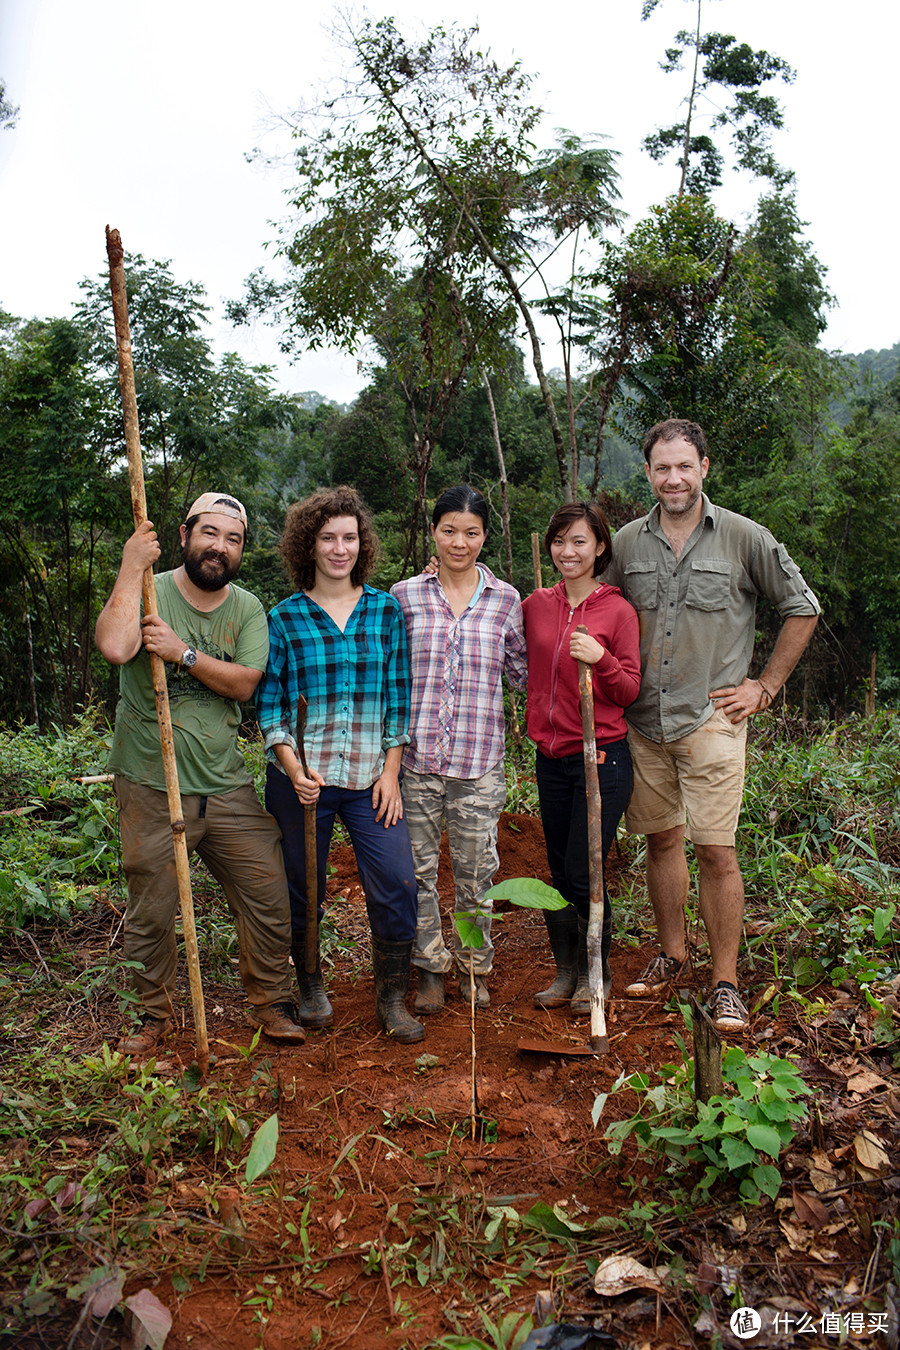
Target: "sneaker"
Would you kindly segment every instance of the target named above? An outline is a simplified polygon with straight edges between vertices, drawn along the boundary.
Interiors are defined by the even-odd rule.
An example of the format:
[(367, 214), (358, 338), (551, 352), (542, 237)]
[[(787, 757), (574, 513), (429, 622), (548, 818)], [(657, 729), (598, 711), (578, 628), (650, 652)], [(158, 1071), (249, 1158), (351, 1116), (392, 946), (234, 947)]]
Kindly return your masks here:
[(659, 993), (664, 990), (682, 975), (688, 967), (688, 958), (669, 957), (661, 951), (656, 957), (651, 960), (637, 980), (627, 986), (624, 991), (627, 997), (638, 998)]
[(172, 1029), (172, 1018), (158, 1019), (149, 1014), (142, 1014), (137, 1028), (129, 1035), (123, 1037), (117, 1044), (117, 1051), (122, 1054), (142, 1056), (148, 1054), (155, 1049), (158, 1043)]
[(735, 986), (727, 982), (720, 981), (707, 997), (706, 1008), (716, 1030), (724, 1033), (745, 1031), (749, 1024), (749, 1013), (742, 1001)]
[(304, 1030), (297, 1020), (298, 1015), (295, 1007), (292, 1003), (285, 1001), (262, 1007), (253, 1008), (248, 1016), (252, 1025), (262, 1028), (263, 1035), (276, 1042), (291, 1044), (302, 1044), (306, 1039)]
[[(474, 977), (475, 989), (475, 1005), (479, 1008), (490, 1006), (490, 997), (486, 977), (477, 973)], [(460, 994), (467, 1004), (471, 1004), (471, 982), (468, 972), (460, 972), (459, 981)]]

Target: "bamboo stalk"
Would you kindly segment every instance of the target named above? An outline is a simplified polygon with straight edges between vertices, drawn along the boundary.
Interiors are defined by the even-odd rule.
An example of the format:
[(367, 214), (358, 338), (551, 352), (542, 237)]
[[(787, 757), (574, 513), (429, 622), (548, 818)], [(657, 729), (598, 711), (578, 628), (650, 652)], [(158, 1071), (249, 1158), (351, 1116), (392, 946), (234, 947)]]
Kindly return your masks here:
[[(591, 1018), (590, 1047), (597, 1053), (609, 1052), (603, 992), (602, 945), (604, 899), (604, 878), (602, 844), (602, 801), (599, 786), (591, 668), (587, 662), (578, 661), (579, 685), (582, 718), (584, 763), (587, 801), (589, 870), (591, 892), (587, 944)], [(587, 633), (587, 628), (580, 624), (576, 631)]]
[[(185, 946), (194, 1018), (198, 1066), (203, 1077), (207, 1076), (209, 1065), (209, 1047), (186, 840), (165, 673), (165, 664), (160, 656), (150, 653), (150, 659), (168, 801)], [(147, 519), (146, 500), (132, 359), (132, 350), (124, 272), (124, 252), (119, 232), (106, 226), (106, 234), (118, 359), (120, 392), (123, 412), (133, 518), (136, 528)], [(157, 613), (154, 573), (149, 567), (143, 576), (143, 606), (145, 615)]]

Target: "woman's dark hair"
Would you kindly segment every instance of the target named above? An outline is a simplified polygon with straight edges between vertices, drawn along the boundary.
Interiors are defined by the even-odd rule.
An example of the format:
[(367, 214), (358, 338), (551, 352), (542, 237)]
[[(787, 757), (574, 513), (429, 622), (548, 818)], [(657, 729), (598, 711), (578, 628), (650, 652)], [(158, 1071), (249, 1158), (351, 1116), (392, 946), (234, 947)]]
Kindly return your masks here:
[(603, 552), (595, 559), (593, 575), (598, 578), (608, 566), (611, 560), (612, 538), (608, 523), (602, 510), (596, 502), (573, 502), (565, 504), (556, 510), (550, 520), (544, 540), (544, 548), (552, 560), (551, 542), (582, 518), (587, 521), (598, 543), (604, 545)]
[(488, 505), (483, 495), (469, 485), (463, 484), (446, 489), (436, 501), (432, 515), (432, 524), (435, 528), (445, 514), (470, 513), (477, 515), (483, 523), (485, 535), (488, 531), (489, 521)]
[(354, 587), (363, 584), (371, 574), (378, 561), (379, 544), (370, 513), (353, 487), (342, 485), (334, 488), (321, 489), (302, 501), (293, 504), (287, 512), (284, 529), (279, 545), (279, 551), (297, 590), (310, 590), (315, 582), (315, 545), (317, 535), (328, 521), (337, 517), (354, 517), (357, 522), (359, 538), (359, 553), (350, 577)]

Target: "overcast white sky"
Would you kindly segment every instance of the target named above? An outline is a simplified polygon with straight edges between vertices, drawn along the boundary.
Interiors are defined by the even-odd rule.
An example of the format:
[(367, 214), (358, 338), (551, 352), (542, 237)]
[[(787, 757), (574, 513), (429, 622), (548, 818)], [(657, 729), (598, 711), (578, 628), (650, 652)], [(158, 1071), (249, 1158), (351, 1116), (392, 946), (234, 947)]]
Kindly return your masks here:
[[(19, 316), (67, 315), (78, 296), (78, 281), (106, 268), (104, 226), (119, 227), (127, 252), (170, 260), (177, 279), (202, 282), (213, 305), (240, 294), (244, 277), (268, 258), (262, 245), (274, 236), (268, 221), (282, 213), (280, 181), (243, 158), (254, 145), (275, 147), (265, 128), (272, 114), (292, 108), (339, 62), (328, 33), (330, 8), (291, 0), (161, 0), (139, 4), (132, 0), (0, 0), (0, 69), (10, 100), (22, 108), (17, 128), (0, 134), (0, 306)], [(900, 339), (900, 291), (896, 263), (898, 196), (894, 137), (899, 7), (895, 0), (860, 0), (848, 11), (791, 0), (706, 0), (704, 24), (786, 58), (799, 71), (794, 85), (776, 88), (787, 109), (787, 129), (776, 142), (777, 155), (797, 172), (799, 212), (840, 304), (832, 313), (825, 343), (846, 352), (891, 346)], [(656, 65), (678, 28), (691, 25), (695, 5), (687, 0), (664, 0), (648, 23), (640, 22), (640, 0), (601, 0), (561, 6), (481, 1), (404, 0), (367, 8), (405, 23), (479, 22), (483, 41), (501, 61), (515, 57), (535, 76), (534, 98), (548, 110), (542, 145), (562, 126), (585, 136), (604, 132), (621, 155), (623, 204), (633, 223), (677, 186), (674, 166), (656, 167), (640, 149), (641, 138), (659, 124), (676, 120), (684, 85)], [(320, 352), (279, 373), (282, 386), (348, 400), (361, 385), (355, 360)], [(275, 343), (265, 329), (243, 337), (219, 320), (214, 335), (218, 350), (237, 349), (248, 362), (272, 361)], [(715, 204), (740, 222), (755, 199), (755, 188), (737, 179)]]

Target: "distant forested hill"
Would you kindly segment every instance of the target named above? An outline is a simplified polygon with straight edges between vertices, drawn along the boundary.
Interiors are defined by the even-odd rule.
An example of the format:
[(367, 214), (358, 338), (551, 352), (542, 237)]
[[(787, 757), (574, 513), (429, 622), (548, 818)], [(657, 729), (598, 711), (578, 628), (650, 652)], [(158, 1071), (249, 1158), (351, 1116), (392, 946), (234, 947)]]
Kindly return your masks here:
[(894, 380), (900, 368), (900, 341), (889, 349), (870, 349), (859, 355), (847, 355), (844, 360), (849, 376), (845, 396), (834, 401), (831, 406), (832, 414), (838, 426), (845, 427), (849, 422), (855, 404), (860, 400), (868, 403), (877, 398), (880, 391)]
[(870, 349), (860, 355), (848, 357), (848, 360), (855, 362), (858, 371), (861, 377), (869, 376), (879, 383), (889, 383), (895, 376), (900, 365), (900, 341), (891, 348), (878, 350)]

